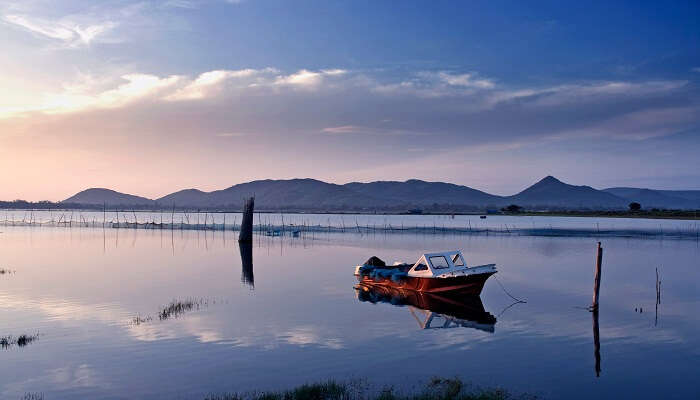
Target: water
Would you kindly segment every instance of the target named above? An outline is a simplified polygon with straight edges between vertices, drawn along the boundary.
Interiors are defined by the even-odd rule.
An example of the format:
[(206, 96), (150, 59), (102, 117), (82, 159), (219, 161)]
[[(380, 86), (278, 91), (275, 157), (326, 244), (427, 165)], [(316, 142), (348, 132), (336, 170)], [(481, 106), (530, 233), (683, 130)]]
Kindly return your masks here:
[[(676, 238), (700, 240), (700, 224), (699, 220), (614, 218), (596, 217), (567, 217), (490, 215), (485, 218), (478, 215), (441, 215), (307, 214), (255, 213), (254, 220), (255, 230), (299, 230), (303, 232), (331, 230), (345, 232), (371, 233), (375, 231), (433, 233), (451, 233), (529, 235), (569, 235), (595, 237), (639, 237)], [(235, 230), (239, 228), (242, 218), (240, 213), (121, 211), (83, 211), (61, 210), (55, 211), (0, 210), (0, 226), (18, 226), (22, 225), (103, 227), (133, 227), (136, 223), (139, 229), (192, 229)]]
[[(695, 375), (700, 364), (700, 248), (697, 241), (608, 238), (602, 242), (605, 248), (599, 322), (601, 376), (596, 377), (592, 314), (583, 309), (591, 300), (596, 238), (498, 236), (330, 233), (301, 238), (256, 236), (253, 246), (253, 271), (244, 270), (235, 232), (25, 227), (4, 226), (0, 228), (0, 267), (12, 272), (0, 275), (0, 336), (39, 335), (32, 343), (0, 349), (0, 398), (15, 399), (29, 392), (42, 392), (45, 399), (198, 399), (209, 393), (286, 388), (306, 382), (332, 378), (343, 380), (363, 378), (378, 386), (391, 385), (408, 390), (434, 376), (455, 377), (483, 386), (497, 386), (550, 398), (694, 398), (700, 389)], [(388, 261), (413, 261), (421, 251), (463, 249), (468, 264), (497, 263), (500, 273), (488, 280), (481, 298), (485, 312), (497, 318), (492, 327), (475, 324), (442, 329), (440, 316), (435, 314), (429, 329), (422, 329), (430, 312), (415, 307), (358, 301), (354, 288), (353, 266), (375, 254)], [(193, 301), (191, 308), (161, 321), (158, 312), (174, 301)], [(655, 268), (662, 279), (661, 304), (656, 309)], [(514, 305), (499, 282), (514, 296), (528, 301)]]

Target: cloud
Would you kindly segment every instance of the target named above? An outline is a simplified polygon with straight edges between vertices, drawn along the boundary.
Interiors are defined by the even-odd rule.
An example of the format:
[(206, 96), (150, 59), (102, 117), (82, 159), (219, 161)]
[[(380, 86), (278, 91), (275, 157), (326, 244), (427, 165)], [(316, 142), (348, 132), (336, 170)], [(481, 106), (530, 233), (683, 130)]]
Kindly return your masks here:
[(339, 69), (334, 69), (314, 71), (305, 69), (287, 75), (281, 74), (279, 69), (269, 67), (262, 69), (217, 70), (201, 73), (198, 77), (182, 88), (164, 99), (173, 101), (190, 100), (196, 100), (214, 96), (226, 89), (233, 90), (260, 87), (286, 87), (301, 88), (311, 90), (320, 88), (328, 79), (345, 75), (347, 71)]
[(96, 93), (85, 92), (91, 85), (83, 84), (67, 85), (63, 92), (44, 94), (38, 103), (0, 109), (0, 118), (23, 117), (30, 113), (61, 114), (77, 112), (95, 109), (106, 109), (122, 107), (136, 101), (148, 98), (157, 94), (166, 89), (174, 87), (182, 78), (178, 76), (159, 77), (153, 75), (133, 73), (124, 75), (119, 78), (121, 82), (117, 87)]
[(446, 72), (440, 72), (436, 75), (440, 78), (439, 79), (449, 85), (454, 86), (470, 87), (474, 88), (485, 89), (490, 89), (495, 86), (494, 82), (488, 79), (479, 79), (475, 78), (474, 74), (469, 73), (463, 74), (453, 75)]
[(99, 23), (85, 25), (81, 25), (69, 19), (55, 21), (51, 21), (19, 15), (5, 15), (3, 18), (6, 22), (22, 28), (40, 37), (51, 39), (71, 48), (84, 46), (88, 46), (106, 32), (116, 27), (117, 23), (110, 21), (103, 21)]
[[(7, 120), (31, 116), (86, 113), (95, 110), (120, 110), (119, 124), (140, 130), (146, 125), (152, 132), (206, 132), (210, 139), (236, 137), (243, 131), (249, 139), (262, 135), (293, 138), (302, 135), (317, 135), (316, 140), (338, 143), (372, 140), (373, 149), (388, 151), (396, 144), (397, 137), (411, 135), (412, 148), (456, 147), (468, 143), (473, 146), (489, 143), (508, 143), (539, 139), (561, 140), (565, 138), (605, 136), (636, 140), (669, 135), (697, 126), (700, 119), (690, 85), (685, 81), (621, 81), (581, 82), (542, 87), (512, 88), (474, 73), (416, 72), (397, 82), (384, 75), (340, 69), (305, 69), (289, 72), (269, 68), (220, 69), (203, 72), (194, 76), (178, 75), (162, 76), (141, 73), (121, 74), (117, 77), (80, 76), (61, 90), (24, 98), (25, 103), (8, 103), (0, 109), (0, 118)], [(113, 133), (114, 137), (125, 134), (121, 130)]]
[(694, 67), (696, 68), (692, 68), (691, 71), (694, 72), (700, 73), (700, 67)]
[(226, 132), (222, 133), (218, 133), (214, 135), (217, 137), (227, 138), (234, 137), (242, 137), (246, 136), (246, 134), (241, 132)]
[(277, 77), (274, 83), (277, 85), (284, 85), (305, 88), (313, 88), (323, 83), (325, 79), (345, 75), (348, 71), (340, 69), (335, 69), (314, 71), (303, 69), (295, 73), (288, 75), (281, 75)]
[(426, 71), (422, 71), (414, 74), (409, 78), (396, 83), (385, 83), (377, 82), (374, 86), (372, 90), (378, 93), (386, 94), (390, 95), (397, 94), (409, 95), (430, 98), (443, 97), (462, 97), (490, 91), (496, 88), (494, 80), (480, 77), (475, 73), (460, 73), (456, 74), (444, 71), (434, 72)]
[(326, 127), (321, 130), (322, 133), (332, 135), (345, 135), (349, 134), (356, 135), (419, 135), (423, 134), (422, 132), (408, 131), (410, 130), (378, 128), (366, 126), (348, 125), (341, 125), (343, 126)]
[(527, 104), (539, 106), (553, 106), (591, 101), (598, 101), (602, 99), (614, 99), (661, 95), (677, 90), (687, 85), (688, 81), (658, 81), (636, 82), (613, 82), (600, 82), (562, 85), (542, 88), (495, 91), (486, 97), (485, 105), (492, 107), (500, 103), (517, 102), (521, 104)]
[(192, 82), (166, 98), (168, 100), (192, 100), (204, 98), (216, 92), (227, 81), (235, 79), (241, 80), (245, 86), (264, 83), (264, 80), (257, 79), (251, 82), (250, 78), (258, 78), (279, 72), (275, 69), (271, 68), (266, 68), (261, 70), (252, 69), (232, 70), (217, 70), (206, 72), (201, 74)]
[(642, 140), (674, 134), (697, 126), (700, 113), (700, 106), (691, 106), (689, 107), (676, 107), (653, 109), (647, 109), (618, 115), (606, 120), (598, 122), (584, 128), (570, 131), (565, 130), (550, 137), (556, 139), (594, 137), (615, 137), (619, 139)]
[(166, 7), (167, 7), (187, 9), (196, 9), (199, 7), (199, 3), (195, 1), (189, 0), (168, 0), (162, 5)]
[[(193, 79), (178, 75), (163, 77), (149, 74), (137, 73), (125, 74), (116, 79), (102, 78), (97, 80), (91, 75), (80, 75), (79, 81), (63, 84), (63, 91), (43, 94), (37, 103), (0, 108), (0, 118), (25, 116), (29, 113), (59, 114), (89, 110), (121, 107), (138, 100), (150, 99), (155, 102), (197, 101), (242, 91), (264, 88), (274, 89), (276, 94), (280, 88), (302, 88), (308, 90), (317, 90), (322, 88), (329, 79), (345, 75), (348, 71), (336, 69), (313, 71), (304, 69), (286, 75), (274, 68), (261, 69), (215, 70), (202, 73)], [(105, 86), (107, 82), (119, 81), (118, 86), (97, 91), (92, 88)]]

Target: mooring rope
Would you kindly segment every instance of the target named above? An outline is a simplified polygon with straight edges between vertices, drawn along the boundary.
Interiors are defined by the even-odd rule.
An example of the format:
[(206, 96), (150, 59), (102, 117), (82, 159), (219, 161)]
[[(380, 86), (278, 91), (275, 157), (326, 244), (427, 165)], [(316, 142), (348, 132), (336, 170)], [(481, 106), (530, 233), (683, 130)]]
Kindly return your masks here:
[(517, 302), (522, 303), (527, 303), (527, 301), (519, 299), (510, 294), (505, 288), (498, 278), (499, 277), (494, 276), (494, 277), (504, 292), (504, 293)]

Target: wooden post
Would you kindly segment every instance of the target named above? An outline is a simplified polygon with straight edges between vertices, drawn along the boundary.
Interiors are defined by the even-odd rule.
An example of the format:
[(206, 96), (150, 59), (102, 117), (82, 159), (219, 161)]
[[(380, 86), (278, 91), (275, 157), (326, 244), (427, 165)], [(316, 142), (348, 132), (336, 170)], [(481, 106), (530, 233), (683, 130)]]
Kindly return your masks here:
[(594, 285), (593, 302), (591, 308), (593, 310), (597, 310), (599, 305), (599, 294), (601, 278), (601, 271), (602, 263), (603, 249), (601, 246), (601, 242), (598, 242), (597, 249), (596, 268), (595, 270)]
[(253, 223), (254, 201), (254, 197), (250, 197), (245, 201), (244, 205), (243, 214), (240, 233), (239, 234), (239, 242), (252, 242)]

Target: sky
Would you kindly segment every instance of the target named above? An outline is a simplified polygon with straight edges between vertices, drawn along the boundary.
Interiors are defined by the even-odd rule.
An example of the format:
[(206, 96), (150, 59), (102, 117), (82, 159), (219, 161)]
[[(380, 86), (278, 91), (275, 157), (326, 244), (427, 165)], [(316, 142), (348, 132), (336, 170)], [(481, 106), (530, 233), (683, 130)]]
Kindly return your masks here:
[(89, 187), (104, 187), (153, 199), (187, 187), (210, 191), (257, 179), (313, 178), (331, 182), (420, 179), (451, 182), (502, 195), (514, 194), (549, 174), (569, 183), (599, 188), (625, 186), (664, 189), (700, 189), (700, 2), (431, 1), (177, 0), (147, 1), (0, 0), (0, 199), (61, 200)]

